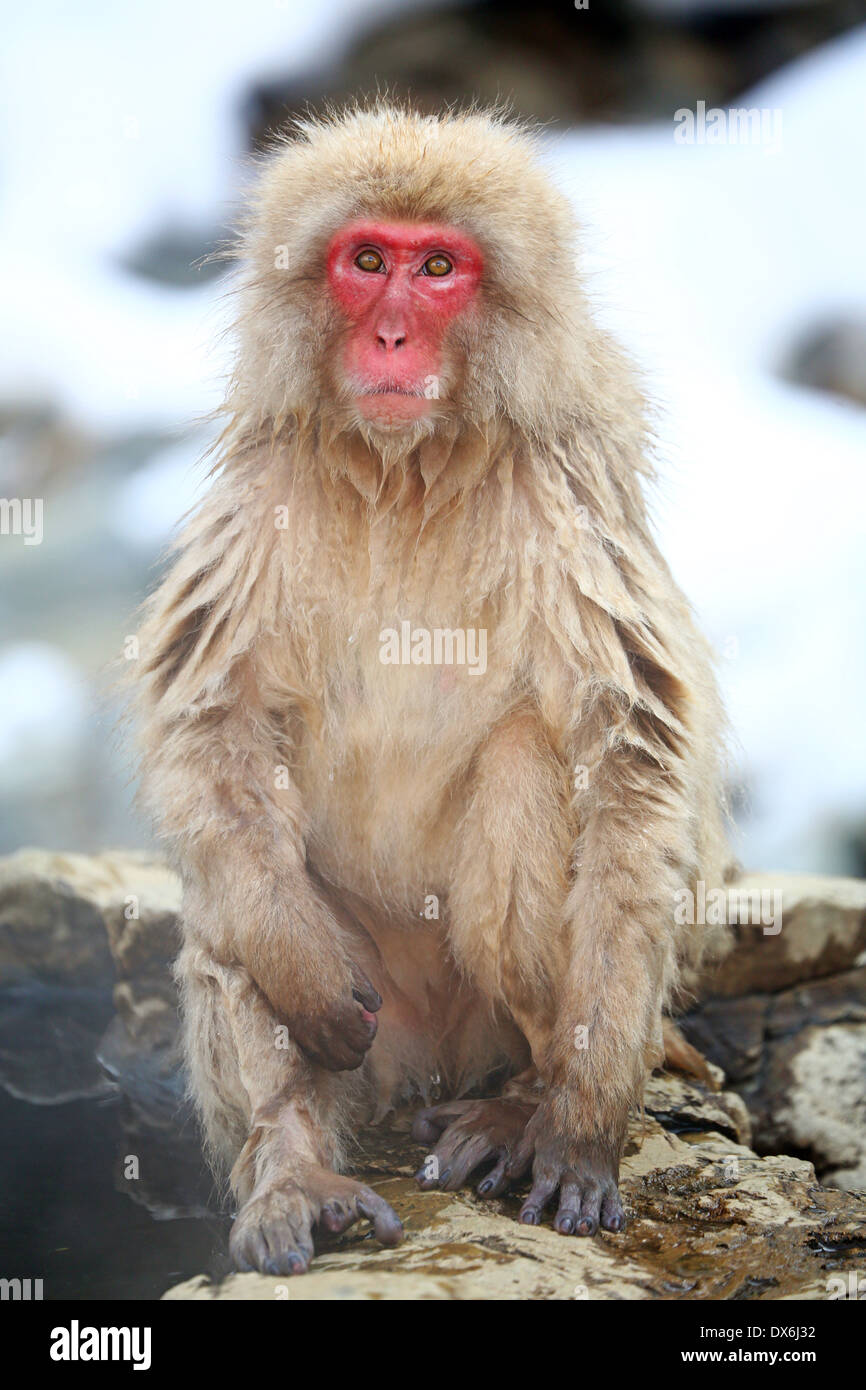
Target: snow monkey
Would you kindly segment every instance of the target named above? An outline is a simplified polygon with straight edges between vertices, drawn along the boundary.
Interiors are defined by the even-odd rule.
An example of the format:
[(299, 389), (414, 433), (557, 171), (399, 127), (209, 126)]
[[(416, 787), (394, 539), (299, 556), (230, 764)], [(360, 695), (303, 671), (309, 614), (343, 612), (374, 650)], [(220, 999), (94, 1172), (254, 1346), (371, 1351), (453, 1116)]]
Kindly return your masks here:
[(619, 351), (593, 322), (576, 268), (572, 211), (544, 173), (533, 136), (506, 119), (476, 111), (431, 117), (383, 104), (300, 124), (264, 160), (241, 236), (236, 360), (215, 476), (145, 614), (138, 666), (144, 792), (184, 878), (183, 943), (178, 963), (188, 1069), (211, 1155), (229, 1174), (238, 1209), (230, 1244), (236, 1265), (286, 1275), (309, 1267), (315, 1227), (339, 1233), (364, 1216), (385, 1245), (399, 1241), (403, 1228), (386, 1200), (346, 1172), (352, 1135), (415, 1097), (421, 1186), (453, 1190), (472, 1178), (490, 1198), (525, 1178), (520, 1219), (579, 1237), (624, 1226), (617, 1176), (630, 1111), (640, 1102), (646, 1071), (662, 1059), (662, 1010), (699, 946), (696, 930), (677, 926), (676, 900), (698, 882), (721, 883), (725, 851), (720, 767), (721, 717), (708, 650), (652, 538), (643, 491), (651, 471), (641, 395)]

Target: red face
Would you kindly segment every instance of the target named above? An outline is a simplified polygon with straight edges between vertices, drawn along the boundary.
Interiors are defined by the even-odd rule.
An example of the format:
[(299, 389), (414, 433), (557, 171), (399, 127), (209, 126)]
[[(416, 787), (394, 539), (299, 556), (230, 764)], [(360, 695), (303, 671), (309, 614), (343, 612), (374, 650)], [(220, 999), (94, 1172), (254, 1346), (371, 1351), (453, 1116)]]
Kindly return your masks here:
[(360, 220), (340, 229), (330, 244), (327, 257), (328, 284), (349, 325), (342, 364), (344, 377), (355, 396), (356, 406), (366, 420), (393, 430), (428, 415), (440, 393), (445, 332), (461, 314), (466, 313), (477, 294), (483, 262), (479, 248), (470, 237), (450, 225), (422, 224)]

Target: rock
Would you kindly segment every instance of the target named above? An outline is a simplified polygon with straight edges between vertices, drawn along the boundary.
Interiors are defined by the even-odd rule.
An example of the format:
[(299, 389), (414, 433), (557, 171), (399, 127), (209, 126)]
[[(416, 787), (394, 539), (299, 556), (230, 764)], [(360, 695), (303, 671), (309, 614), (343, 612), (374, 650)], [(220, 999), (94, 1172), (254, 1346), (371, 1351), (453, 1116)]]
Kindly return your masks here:
[[(744, 878), (741, 889), (779, 889), (783, 896), (782, 930), (777, 936), (741, 926), (707, 986), (709, 996), (681, 1021), (686, 1038), (732, 1077), (741, 1093), (678, 1076), (654, 1075), (647, 1084), (644, 1113), (633, 1121), (623, 1169), (623, 1193), (633, 1217), (625, 1235), (577, 1241), (515, 1223), (519, 1195), (484, 1204), (472, 1193), (420, 1193), (411, 1179), (421, 1156), (406, 1134), (406, 1118), (362, 1136), (361, 1172), (394, 1203), (406, 1223), (407, 1241), (396, 1251), (381, 1251), (357, 1232), (326, 1240), (312, 1273), (296, 1282), (236, 1274), (215, 1285), (198, 1277), (169, 1291), (168, 1298), (544, 1298), (826, 1298), (829, 1278), (849, 1270), (866, 1236), (866, 1197), (846, 1189), (866, 1182), (866, 933), (866, 886), (856, 881), (767, 875)], [(178, 948), (179, 881), (160, 861), (144, 853), (108, 853), (92, 857), (24, 850), (0, 862), (0, 1080), (12, 1094), (43, 1103), (119, 1091), (122, 1129), (117, 1161), (137, 1154), (143, 1177), (121, 1187), (160, 1219), (207, 1213), (209, 1191), (177, 1055), (177, 999), (169, 965)]]
[(799, 343), (784, 369), (784, 374), (794, 382), (850, 399), (860, 405), (866, 405), (866, 321), (851, 321), (841, 320), (825, 324), (815, 329)]
[(339, 48), (301, 71), (274, 65), (269, 82), (256, 84), (247, 103), (248, 119), (260, 143), (284, 127), (287, 117), (377, 91), (406, 94), (423, 110), (439, 110), (448, 103), (465, 104), (468, 93), (483, 103), (502, 103), (534, 122), (620, 121), (630, 118), (670, 120), (671, 113), (703, 97), (709, 106), (734, 104), (741, 93), (850, 22), (837, 13), (846, 0), (827, 0), (811, 6), (780, 0), (738, 7), (735, 22), (719, 21), (728, 8), (721, 1), (645, 0), (643, 4), (564, 4), (559, 0), (537, 0), (531, 5), (465, 0), (459, 5), (432, 0), (425, 4), (376, 9), (345, 24)]
[(712, 998), (678, 1021), (690, 1041), (724, 1069), (729, 1083), (740, 1091), (752, 1118), (758, 1151), (807, 1154), (823, 1183), (846, 1188), (866, 1187), (866, 965), (771, 993), (755, 993), (741, 998)]
[(116, 956), (121, 976), (133, 974), (165, 948), (176, 924), (180, 903), (179, 879), (158, 859), (143, 852), (109, 852), (96, 856), (26, 849), (0, 859), (0, 985), (31, 977), (57, 984), (85, 984), (112, 983), (115, 977), (112, 955)]
[(844, 1188), (866, 1188), (866, 1022), (804, 1027), (792, 1037), (783, 1037), (768, 1049), (766, 1066), (749, 1100), (763, 1146), (810, 1154), (819, 1168), (823, 1183)]
[[(774, 934), (759, 924), (734, 926), (721, 958), (706, 970), (700, 985), (701, 997), (738, 996), (758, 991), (771, 992), (852, 967), (866, 948), (866, 881), (795, 874), (746, 874), (737, 879), (733, 886), (743, 902), (748, 894), (756, 908), (761, 899), (769, 905), (778, 893), (781, 906), (781, 930)], [(753, 911), (750, 920), (760, 922), (760, 912)]]
[(0, 860), (0, 1081), (12, 1094), (41, 1104), (105, 1094), (119, 1078), (117, 1069), (99, 1065), (100, 1040), (117, 1010), (138, 1050), (138, 1060), (162, 1049), (156, 1068), (168, 1069), (165, 1058), (177, 1033), (176, 1002), (168, 965), (176, 950), (180, 883), (161, 861), (142, 853), (107, 853), (97, 856), (23, 850)]
[(623, 1235), (578, 1239), (559, 1237), (549, 1224), (532, 1228), (518, 1224), (519, 1195), (484, 1203), (470, 1189), (454, 1194), (419, 1191), (411, 1176), (419, 1164), (420, 1148), (395, 1131), (366, 1132), (361, 1172), (395, 1206), (407, 1233), (400, 1247), (384, 1251), (358, 1231), (324, 1242), (309, 1274), (294, 1279), (236, 1273), (213, 1285), (201, 1275), (176, 1286), (163, 1295), (168, 1300), (629, 1300), (827, 1298), (829, 1278), (859, 1267), (857, 1249), (866, 1232), (866, 1196), (821, 1190), (809, 1162), (787, 1157), (761, 1158), (730, 1136), (731, 1116), (717, 1112), (724, 1099), (670, 1077), (654, 1077), (646, 1107), (694, 1125), (675, 1134), (650, 1113), (633, 1123), (623, 1165), (622, 1192), (631, 1219)]
[(763, 1054), (768, 996), (762, 994), (736, 998), (710, 999), (677, 1020), (690, 1042), (722, 1070), (731, 1083), (737, 1085), (748, 1079), (757, 1071)]
[(738, 1144), (748, 1145), (751, 1141), (751, 1122), (748, 1110), (741, 1097), (730, 1091), (711, 1090), (703, 1084), (672, 1073), (654, 1073), (647, 1081), (644, 1096), (644, 1109), (669, 1132), (678, 1133), (709, 1129), (728, 1136)]
[(59, 986), (33, 980), (10, 985), (0, 991), (0, 1083), (13, 1097), (43, 1105), (104, 1096), (113, 1089), (99, 1064), (96, 1053), (100, 1038), (114, 1013), (110, 987), (95, 988)]

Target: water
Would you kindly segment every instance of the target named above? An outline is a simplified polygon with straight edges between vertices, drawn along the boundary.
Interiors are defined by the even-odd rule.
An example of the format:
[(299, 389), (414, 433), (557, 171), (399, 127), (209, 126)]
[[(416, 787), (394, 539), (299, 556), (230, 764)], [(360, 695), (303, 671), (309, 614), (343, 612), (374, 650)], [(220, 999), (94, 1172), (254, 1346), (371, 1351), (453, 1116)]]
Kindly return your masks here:
[[(119, 1191), (121, 1150), (130, 1151), (122, 1121), (123, 1099), (80, 1100), (52, 1106), (34, 1105), (0, 1093), (0, 1277), (42, 1278), (44, 1299), (156, 1299), (172, 1285), (203, 1271), (217, 1277), (229, 1267), (224, 1252), (229, 1221), (216, 1215), (159, 1217), (142, 1200), (133, 1181)], [(207, 1196), (209, 1180), (203, 1170), (199, 1173), (203, 1196)]]
[[(201, 1272), (217, 1279), (229, 1269), (226, 1248), (229, 1220), (220, 1211), (176, 1072), (147, 1055), (136, 1067), (116, 1048), (108, 1047), (110, 1076), (95, 1060), (113, 1034), (105, 1028), (113, 1013), (110, 989), (72, 990), (30, 983), (0, 992), (0, 1278), (42, 1279), (44, 1299), (156, 1299), (172, 1285)], [(121, 1058), (121, 1068), (111, 1065), (111, 1054)]]

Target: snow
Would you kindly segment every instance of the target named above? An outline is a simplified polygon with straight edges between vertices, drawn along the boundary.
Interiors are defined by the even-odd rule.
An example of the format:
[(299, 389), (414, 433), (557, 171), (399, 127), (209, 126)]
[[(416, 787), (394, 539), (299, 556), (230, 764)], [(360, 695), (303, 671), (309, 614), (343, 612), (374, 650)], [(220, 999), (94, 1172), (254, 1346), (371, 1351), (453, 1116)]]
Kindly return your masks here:
[(55, 647), (41, 642), (22, 642), (7, 645), (0, 652), (0, 765), (3, 773), (4, 792), (8, 795), (38, 783), (49, 796), (64, 786), (70, 765), (74, 763), (85, 725), (87, 693), (83, 675), (69, 659)]
[(0, 262), (3, 278), (0, 294), (5, 332), (0, 340), (0, 395), (59, 401), (74, 420), (108, 429), (170, 425), (217, 402), (222, 363), (204, 350), (215, 337), (208, 310), (221, 291), (213, 285), (197, 294), (160, 292), (116, 271), (117, 261), (167, 222), (189, 229), (227, 228), (239, 188), (244, 150), (239, 106), (250, 83), (309, 63), (322, 64), (337, 58), (359, 24), (400, 7), (400, 0), (332, 0), (312, 6), (301, 0), (263, 0), (239, 5), (231, 0), (152, 0), (121, 4), (91, 0), (70, 6), (62, 0), (39, 0), (34, 5), (10, 7), (4, 17), (0, 75), (6, 118), (0, 130)]
[(774, 867), (820, 868), (825, 851), (819, 828), (866, 810), (863, 692), (866, 673), (866, 412), (846, 402), (789, 385), (778, 377), (779, 366), (798, 335), (837, 315), (866, 314), (866, 183), (863, 177), (862, 93), (866, 86), (866, 28), (798, 62), (740, 99), (737, 106), (779, 108), (783, 114), (781, 147), (679, 145), (668, 126), (575, 132), (554, 143), (549, 160), (585, 226), (586, 268), (597, 309), (639, 362), (662, 412), (658, 427), (663, 485), (656, 512), (663, 549), (719, 649), (732, 653), (721, 669), (725, 695), (752, 792), (752, 815), (745, 823), (741, 852), (748, 862)]
[[(548, 159), (585, 227), (584, 262), (596, 306), (641, 366), (660, 412), (658, 428), (662, 485), (655, 509), (663, 548), (723, 656), (721, 675), (754, 805), (742, 828), (745, 861), (771, 867), (828, 867), (822, 832), (841, 816), (864, 817), (866, 749), (862, 731), (866, 589), (866, 411), (781, 381), (778, 367), (800, 335), (836, 316), (866, 316), (866, 194), (862, 156), (866, 27), (800, 60), (736, 103), (782, 111), (781, 147), (678, 145), (671, 124), (583, 130), (549, 138)], [(265, 0), (132, 4), (39, 2), (6, 15), (0, 71), (8, 115), (0, 129), (0, 271), (4, 333), (0, 342), (0, 400), (50, 400), (93, 435), (184, 430), (217, 404), (227, 361), (218, 334), (227, 314), (222, 283), (209, 281), (192, 290), (157, 287), (123, 270), (124, 258), (167, 225), (200, 233), (226, 230), (244, 178), (239, 102), (252, 81), (332, 62), (364, 20), (400, 7), (400, 0)], [(106, 503), (109, 525), (133, 547), (156, 549), (193, 496), (192, 444), (181, 442), (122, 480)], [(5, 648), (16, 682), (67, 692), (72, 675)], [(0, 678), (0, 731), (19, 726), (23, 703)], [(61, 717), (62, 701), (42, 711), (47, 727)]]

